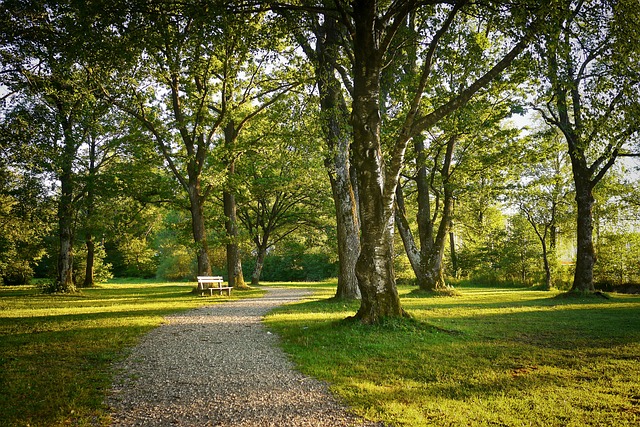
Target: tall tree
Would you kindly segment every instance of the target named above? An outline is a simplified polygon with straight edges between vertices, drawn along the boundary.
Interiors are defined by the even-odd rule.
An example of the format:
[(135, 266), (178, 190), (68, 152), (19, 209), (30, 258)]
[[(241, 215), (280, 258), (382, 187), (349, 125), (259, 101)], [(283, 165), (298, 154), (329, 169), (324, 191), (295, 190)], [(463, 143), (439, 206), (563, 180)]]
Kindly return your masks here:
[(552, 288), (552, 272), (556, 257), (558, 226), (566, 204), (567, 197), (571, 190), (567, 159), (566, 155), (560, 151), (558, 143), (559, 136), (555, 129), (550, 133), (544, 133), (534, 136), (531, 152), (526, 157), (531, 158), (529, 165), (525, 165), (525, 169), (520, 182), (514, 194), (516, 203), (520, 211), (525, 217), (535, 233), (541, 245), (543, 266), (545, 276), (544, 283), (544, 288), (548, 290)]
[(247, 230), (255, 246), (256, 262), (252, 278), (252, 285), (258, 284), (266, 256), (270, 248), (276, 246), (295, 233), (305, 228), (320, 228), (325, 226), (327, 207), (330, 197), (326, 184), (322, 177), (322, 157), (313, 147), (317, 142), (312, 134), (306, 134), (304, 122), (298, 114), (286, 114), (291, 107), (291, 103), (281, 103), (280, 108), (272, 112), (272, 116), (280, 118), (280, 124), (264, 123), (262, 127), (254, 123), (254, 128), (249, 134), (260, 135), (260, 146), (246, 153), (242, 160), (238, 165), (238, 172), (245, 184), (239, 195), (240, 201), (238, 211), (239, 218)]
[[(224, 23), (227, 36), (224, 43), (225, 61), (231, 61), (238, 65), (229, 66), (230, 71), (237, 68), (236, 73), (228, 73), (226, 87), (228, 95), (227, 109), (229, 113), (223, 134), (225, 150), (224, 160), (227, 172), (227, 183), (223, 191), (223, 200), (227, 238), (227, 268), (230, 285), (240, 288), (245, 287), (238, 243), (237, 209), (234, 182), (234, 178), (237, 160), (243, 153), (243, 148), (238, 146), (238, 139), (244, 127), (257, 118), (304, 80), (298, 69), (297, 57), (287, 41), (287, 35), (283, 33), (277, 19), (268, 18), (261, 14), (257, 14), (239, 21), (234, 15)], [(268, 37), (260, 36), (267, 33)]]
[(89, 287), (94, 285), (94, 273), (96, 258), (96, 234), (105, 228), (100, 224), (105, 215), (99, 211), (100, 207), (110, 203), (108, 199), (113, 200), (116, 196), (107, 190), (103, 176), (112, 162), (123, 155), (120, 150), (121, 143), (128, 129), (123, 127), (122, 118), (109, 104), (96, 100), (94, 107), (88, 117), (91, 126), (87, 129), (83, 143), (79, 148), (77, 155), (78, 183), (78, 212), (77, 217), (86, 249), (86, 256), (84, 272), (81, 286)]
[(538, 104), (538, 109), (547, 122), (559, 129), (566, 141), (572, 169), (577, 209), (577, 256), (572, 291), (589, 292), (594, 290), (593, 271), (596, 258), (593, 242), (593, 226), (592, 211), (594, 203), (593, 190), (620, 156), (634, 155), (633, 148), (637, 147), (640, 128), (639, 79), (640, 65), (640, 33), (637, 28), (638, 7), (633, 1), (568, 0), (557, 2), (539, 45), (540, 53), (541, 73), (544, 79), (543, 92)]
[[(470, 6), (466, 1), (451, 2), (434, 2), (425, 8), (418, 2), (393, 2), (387, 5), (372, 1), (353, 1), (351, 8), (341, 2), (337, 3), (350, 36), (352, 55), (353, 98), (351, 120), (354, 132), (353, 145), (354, 163), (358, 183), (361, 226), (361, 253), (356, 266), (356, 271), (362, 296), (361, 306), (355, 317), (365, 323), (374, 323), (384, 317), (405, 315), (398, 298), (393, 268), (394, 250), (393, 246), (395, 194), (407, 146), (413, 137), (432, 127), (442, 119), (463, 106), (478, 92), (504, 71), (527, 46), (531, 34), (527, 33), (503, 52), (492, 66), (478, 73), (478, 77), (467, 82), (454, 95), (438, 104), (429, 106), (425, 96), (437, 47), (456, 15)], [(424, 12), (431, 22), (424, 46), (419, 52), (421, 59), (416, 81), (406, 104), (397, 106), (404, 112), (394, 130), (383, 144), (381, 133), (383, 118), (381, 104), (381, 72), (392, 59), (395, 52), (392, 47), (402, 45), (397, 38), (401, 27), (410, 13), (418, 9)]]
[[(454, 215), (454, 200), (463, 201), (465, 194), (464, 182), (473, 179), (476, 167), (492, 168), (497, 175), (510, 164), (520, 145), (514, 137), (516, 130), (500, 126), (500, 122), (510, 114), (512, 104), (505, 99), (518, 99), (518, 94), (499, 85), (480, 97), (442, 122), (426, 135), (412, 139), (414, 144), (410, 159), (403, 173), (405, 184), (397, 188), (397, 200), (396, 223), (420, 288), (429, 291), (446, 291), (444, 276), (445, 267), (443, 259)], [(406, 212), (404, 191), (415, 193), (415, 199), (409, 199), (417, 205), (416, 223), (419, 246), (414, 238)]]
[(29, 116), (27, 126), (41, 127), (42, 132), (36, 141), (16, 141), (23, 144), (31, 142), (41, 143), (42, 162), (47, 163), (60, 184), (60, 195), (58, 201), (58, 224), (59, 244), (58, 267), (54, 290), (60, 292), (73, 292), (77, 289), (73, 279), (73, 248), (75, 208), (74, 203), (78, 195), (77, 189), (76, 163), (79, 146), (83, 143), (92, 124), (91, 113), (96, 104), (89, 77), (82, 68), (89, 58), (79, 11), (73, 3), (63, 1), (43, 2), (20, 2), (8, 1), (3, 3), (0, 19), (2, 29), (0, 47), (0, 61), (2, 65), (2, 81), (10, 93), (5, 99), (10, 107), (20, 109), (23, 115)]
[[(169, 169), (187, 195), (197, 262), (197, 273), (204, 276), (211, 273), (204, 213), (204, 202), (211, 191), (204, 174), (208, 153), (223, 122), (226, 108), (226, 98), (220, 61), (220, 42), (215, 11), (208, 9), (196, 11), (187, 4), (175, 4), (170, 7), (159, 7), (152, 5), (131, 11), (133, 15), (132, 21), (139, 25), (128, 25), (134, 33), (123, 33), (132, 40), (139, 36), (140, 56), (134, 58), (131, 70), (121, 70), (121, 75), (111, 86), (118, 89), (103, 87), (104, 95), (113, 103), (137, 119), (152, 136)], [(214, 97), (222, 88), (222, 96), (217, 106)]]
[[(140, 121), (154, 138), (159, 151), (175, 178), (188, 196), (194, 242), (198, 263), (198, 274), (210, 274), (211, 270), (205, 221), (204, 204), (212, 192), (215, 182), (210, 154), (221, 138), (228, 149), (225, 156), (227, 172), (233, 174), (235, 157), (235, 141), (245, 123), (269, 105), (293, 84), (268, 74), (273, 70), (267, 66), (274, 55), (267, 41), (274, 40), (262, 35), (268, 18), (264, 13), (236, 15), (228, 11), (223, 4), (214, 3), (205, 5), (195, 2), (166, 5), (148, 5), (143, 8), (131, 7), (132, 20), (140, 25), (129, 25), (128, 37), (141, 49), (130, 70), (124, 71), (112, 90), (105, 88), (105, 95), (114, 103)], [(239, 259), (234, 241), (238, 237), (231, 235), (229, 249), (231, 282), (236, 282)], [(228, 231), (234, 233), (234, 202), (233, 189), (227, 187), (225, 200), (228, 214)]]
[[(320, 115), (326, 149), (325, 164), (331, 184), (336, 214), (338, 258), (339, 262), (338, 284), (335, 297), (339, 299), (360, 299), (360, 294), (355, 269), (360, 252), (359, 232), (360, 228), (356, 196), (351, 171), (350, 146), (352, 138), (352, 132), (349, 123), (349, 112), (345, 96), (350, 94), (350, 82), (347, 76), (347, 68), (344, 64), (345, 56), (343, 42), (346, 30), (334, 13), (328, 12), (320, 15), (307, 14), (305, 18), (306, 28), (297, 24), (293, 26), (297, 39), (314, 68), (316, 84), (319, 95)], [(298, 15), (289, 17), (297, 21)], [(315, 44), (311, 43), (311, 39), (315, 40)], [(340, 80), (337, 75), (343, 76)]]

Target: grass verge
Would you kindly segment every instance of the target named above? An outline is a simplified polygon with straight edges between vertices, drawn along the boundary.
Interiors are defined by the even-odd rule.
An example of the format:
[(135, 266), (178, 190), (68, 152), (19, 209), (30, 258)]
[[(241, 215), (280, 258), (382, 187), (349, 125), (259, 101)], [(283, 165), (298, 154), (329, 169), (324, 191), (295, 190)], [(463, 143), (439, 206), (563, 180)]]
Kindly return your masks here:
[(0, 425), (5, 426), (100, 426), (109, 424), (109, 414), (102, 402), (110, 386), (113, 374), (112, 363), (126, 356), (126, 349), (134, 345), (144, 333), (161, 324), (166, 315), (220, 301), (259, 296), (263, 290), (234, 291), (231, 297), (201, 297), (191, 293), (194, 283), (159, 283), (152, 281), (120, 281), (81, 291), (80, 295), (43, 295), (36, 287), (0, 287)]
[(362, 416), (400, 426), (478, 426), (482, 425), (529, 426), (638, 425), (640, 419), (640, 297), (613, 294), (608, 298), (555, 298), (559, 293), (519, 289), (461, 288), (457, 297), (431, 297), (410, 293), (411, 288), (401, 288), (402, 304), (414, 319), (388, 322), (382, 326), (370, 327), (341, 321), (356, 312), (359, 304), (331, 301), (335, 287), (325, 283), (316, 287), (317, 300), (283, 307), (266, 317), (267, 325), (283, 337), (283, 346), (303, 372), (329, 382), (333, 390)]

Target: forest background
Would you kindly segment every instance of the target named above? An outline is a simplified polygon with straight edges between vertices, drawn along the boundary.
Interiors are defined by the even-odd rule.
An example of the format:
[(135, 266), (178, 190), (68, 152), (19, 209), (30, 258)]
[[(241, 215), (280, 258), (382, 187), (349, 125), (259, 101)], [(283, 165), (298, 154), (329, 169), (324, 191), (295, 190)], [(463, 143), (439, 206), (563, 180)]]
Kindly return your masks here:
[(386, 278), (384, 295), (400, 280), (443, 293), (459, 281), (575, 289), (585, 211), (589, 213), (593, 266), (588, 289), (640, 283), (640, 192), (638, 183), (640, 47), (634, 1), (614, 1), (558, 1), (543, 10), (535, 1), (424, 2), (293, 2), (289, 4), (205, 2), (137, 2), (3, 1), (0, 53), (2, 93), (0, 147), (0, 277), (4, 285), (24, 284), (35, 278), (49, 278), (44, 287), (53, 292), (71, 292), (114, 277), (155, 277), (168, 280), (193, 280), (197, 274), (221, 274), (238, 288), (247, 282), (339, 279), (337, 296), (379, 301), (367, 290), (373, 283), (361, 266), (373, 244), (393, 265), (368, 261), (373, 276)]

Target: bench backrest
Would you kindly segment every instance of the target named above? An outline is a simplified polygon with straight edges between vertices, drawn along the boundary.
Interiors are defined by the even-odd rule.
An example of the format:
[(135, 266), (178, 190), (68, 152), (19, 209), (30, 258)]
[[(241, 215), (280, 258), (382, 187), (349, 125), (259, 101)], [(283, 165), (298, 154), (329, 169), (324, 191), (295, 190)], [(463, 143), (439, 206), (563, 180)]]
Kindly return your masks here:
[(197, 276), (198, 281), (223, 281), (223, 277), (221, 276)]

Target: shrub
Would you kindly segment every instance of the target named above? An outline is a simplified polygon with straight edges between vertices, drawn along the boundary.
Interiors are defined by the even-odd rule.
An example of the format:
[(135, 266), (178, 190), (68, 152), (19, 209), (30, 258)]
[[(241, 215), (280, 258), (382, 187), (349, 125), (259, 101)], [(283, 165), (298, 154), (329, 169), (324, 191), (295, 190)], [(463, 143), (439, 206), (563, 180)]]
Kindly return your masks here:
[(24, 260), (20, 260), (16, 261), (7, 261), (1, 271), (1, 277), (3, 285), (12, 286), (16, 286), (29, 284), (34, 275), (34, 273), (28, 261)]

